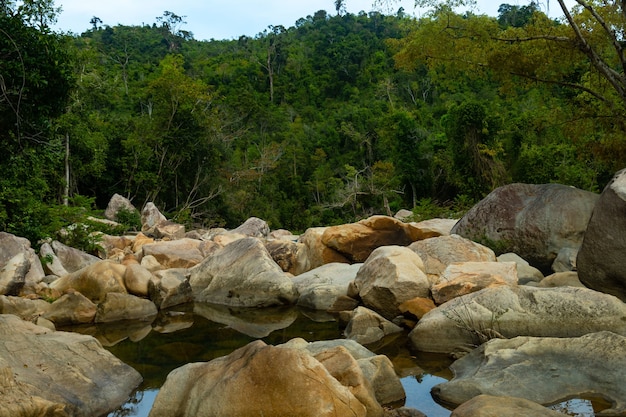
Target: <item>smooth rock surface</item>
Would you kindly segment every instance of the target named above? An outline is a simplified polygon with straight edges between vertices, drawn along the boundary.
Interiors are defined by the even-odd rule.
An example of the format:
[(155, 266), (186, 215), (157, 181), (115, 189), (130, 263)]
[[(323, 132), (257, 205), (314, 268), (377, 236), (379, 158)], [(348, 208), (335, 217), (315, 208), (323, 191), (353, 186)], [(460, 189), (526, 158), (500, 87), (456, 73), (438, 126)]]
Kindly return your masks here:
[(308, 354), (297, 349), (269, 346), (259, 340), (245, 346), (224, 357), (205, 363), (194, 363), (178, 368), (170, 373), (155, 400), (149, 417), (172, 417), (244, 416), (261, 415), (268, 417), (280, 416), (323, 417), (347, 416), (362, 417), (367, 415), (366, 407), (344, 386), (331, 375), (321, 363)]
[(99, 261), (84, 268), (57, 279), (50, 284), (50, 288), (54, 289), (60, 292), (65, 292), (71, 289), (79, 292), (96, 304), (104, 300), (107, 293), (112, 292), (127, 293), (123, 278), (126, 270), (126, 266), (107, 261)]
[(515, 183), (499, 187), (469, 210), (450, 232), (489, 246), (499, 254), (509, 252), (516, 253), (535, 267), (543, 271), (550, 271), (551, 266), (560, 250), (567, 247), (576, 249), (580, 247), (593, 209), (599, 197), (597, 194), (560, 184), (544, 184), (540, 185)]
[(489, 248), (457, 235), (451, 235), (426, 239), (412, 243), (409, 248), (418, 254), (424, 263), (424, 271), (428, 276), (432, 283), (436, 282), (447, 266), (456, 262), (467, 262), (471, 261), (482, 262), (495, 262), (496, 258), (495, 253)]
[(297, 301), (298, 294), (292, 281), (272, 259), (261, 241), (255, 238), (244, 238), (230, 244), (221, 249), (190, 270), (190, 283), (195, 301), (243, 307), (264, 307), (276, 305), (293, 304)]
[(577, 337), (585, 334), (607, 330), (620, 334), (626, 335), (626, 304), (613, 296), (588, 289), (571, 287), (549, 288), (499, 286), (456, 298), (425, 314), (409, 335), (411, 343), (418, 351), (448, 353), (471, 350), (490, 339), (501, 336), (509, 338), (520, 336), (555, 337)]
[(116, 409), (126, 401), (134, 388), (138, 386), (142, 379), (140, 374), (105, 350), (95, 338), (75, 333), (57, 332), (23, 321), (13, 315), (0, 315), (0, 393), (0, 415), (4, 417), (30, 417), (34, 416), (75, 417), (85, 417), (102, 416)]
[(517, 268), (515, 262), (462, 262), (451, 264), (445, 269), (437, 283), (431, 287), (432, 297), (437, 304), (442, 304), (454, 298), (478, 291), (485, 288), (489, 288), (502, 285), (516, 286), (518, 281)]
[(375, 311), (390, 320), (401, 314), (399, 307), (402, 303), (416, 297), (428, 297), (430, 293), (430, 283), (424, 271), (424, 264), (419, 256), (409, 248), (398, 246), (383, 246), (374, 250), (358, 271), (354, 283), (365, 306)]
[(453, 363), (451, 367), (455, 375), (452, 380), (433, 387), (432, 393), (435, 398), (449, 404), (461, 404), (481, 394), (521, 397), (540, 404), (547, 405), (591, 394), (601, 396), (611, 401), (613, 405), (611, 409), (603, 411), (595, 415), (623, 415), (626, 411), (626, 384), (623, 384), (623, 371), (626, 367), (626, 337), (609, 332), (600, 332), (585, 335), (577, 338), (551, 338), (519, 337), (507, 340), (499, 339), (492, 340)]
[(328, 247), (335, 250), (347, 258), (350, 262), (358, 263), (363, 262), (367, 259), (374, 249), (383, 246), (397, 245), (400, 246), (406, 246), (413, 242), (416, 238), (412, 237), (412, 231), (410, 225), (388, 216), (373, 216), (355, 223), (329, 227), (324, 232), (322, 238), (322, 243)]
[(297, 305), (316, 310), (329, 310), (339, 298), (347, 295), (348, 287), (355, 278), (362, 264), (329, 263), (294, 277), (292, 281), (299, 294)]
[(587, 287), (614, 295), (626, 302), (626, 170), (620, 170), (614, 177), (610, 183), (606, 186), (593, 210), (577, 257), (576, 264), (580, 281)]

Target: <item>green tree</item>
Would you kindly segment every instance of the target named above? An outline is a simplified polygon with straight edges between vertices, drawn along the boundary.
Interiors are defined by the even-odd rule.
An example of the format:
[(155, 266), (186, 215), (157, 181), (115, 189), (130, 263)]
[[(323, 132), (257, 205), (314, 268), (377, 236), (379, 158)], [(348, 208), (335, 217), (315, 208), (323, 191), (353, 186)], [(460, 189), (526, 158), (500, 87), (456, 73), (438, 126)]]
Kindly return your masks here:
[(70, 56), (67, 47), (67, 39), (52, 32), (49, 27), (56, 14), (51, 1), (27, 1), (18, 3), (3, 1), (0, 5), (0, 141), (2, 145), (0, 156), (0, 170), (2, 174), (0, 190), (0, 228), (36, 240), (42, 236), (42, 229), (47, 220), (46, 204), (54, 203), (61, 197), (63, 186), (63, 146), (53, 132), (54, 121), (63, 111), (74, 81)]

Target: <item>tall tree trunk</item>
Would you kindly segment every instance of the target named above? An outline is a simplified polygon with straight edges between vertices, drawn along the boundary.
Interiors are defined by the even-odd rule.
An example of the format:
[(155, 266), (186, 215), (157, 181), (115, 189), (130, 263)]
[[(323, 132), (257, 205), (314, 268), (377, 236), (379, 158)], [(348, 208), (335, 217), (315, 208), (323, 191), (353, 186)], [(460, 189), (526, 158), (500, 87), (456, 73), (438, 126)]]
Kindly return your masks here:
[(63, 198), (63, 205), (68, 206), (69, 204), (69, 196), (70, 178), (70, 174), (69, 157), (70, 153), (69, 134), (66, 134), (65, 153), (65, 182)]

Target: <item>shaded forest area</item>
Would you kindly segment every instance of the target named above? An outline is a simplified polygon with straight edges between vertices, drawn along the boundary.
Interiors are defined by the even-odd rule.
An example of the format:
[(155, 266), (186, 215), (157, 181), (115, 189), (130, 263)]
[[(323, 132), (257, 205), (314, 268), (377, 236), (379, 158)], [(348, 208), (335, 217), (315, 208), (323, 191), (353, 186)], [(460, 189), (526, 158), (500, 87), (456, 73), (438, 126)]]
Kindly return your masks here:
[(293, 27), (271, 26), (257, 36), (228, 40), (197, 41), (185, 28), (185, 18), (167, 10), (150, 25), (110, 27), (94, 16), (91, 29), (79, 35), (56, 33), (49, 28), (57, 13), (52, 0), (16, 2), (1, 0), (0, 5), (0, 171), (0, 229), (37, 241), (75, 220), (78, 214), (104, 208), (115, 192), (131, 199), (138, 209), (151, 200), (170, 218), (193, 227), (236, 226), (253, 215), (267, 220), (271, 227), (302, 231), (309, 227), (345, 223), (374, 214), (391, 214), (400, 208), (464, 210), (499, 185), (512, 182), (539, 183), (558, 182), (597, 192), (626, 161), (624, 105), (624, 14), (617, 2), (584, 2), (570, 13), (571, 21), (556, 21), (543, 14), (535, 2), (525, 6), (500, 5), (499, 17), (456, 12), (445, 2), (434, 2), (432, 12), (417, 20), (400, 10), (392, 16), (377, 12), (343, 13), (340, 4), (332, 14), (321, 10), (297, 21)]

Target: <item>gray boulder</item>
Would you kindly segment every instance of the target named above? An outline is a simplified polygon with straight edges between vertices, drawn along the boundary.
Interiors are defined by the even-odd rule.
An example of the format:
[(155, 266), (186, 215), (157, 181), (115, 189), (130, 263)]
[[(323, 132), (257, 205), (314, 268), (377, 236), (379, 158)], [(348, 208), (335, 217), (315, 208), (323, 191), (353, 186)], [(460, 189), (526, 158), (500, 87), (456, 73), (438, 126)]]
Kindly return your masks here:
[(26, 282), (26, 275), (30, 269), (31, 265), (29, 260), (25, 252), (20, 252), (10, 259), (0, 270), (0, 294), (18, 296)]
[(613, 296), (584, 288), (569, 287), (549, 288), (498, 286), (456, 298), (426, 313), (409, 335), (411, 343), (417, 350), (431, 352), (447, 353), (471, 350), (490, 339), (500, 337), (512, 338), (518, 336), (557, 337), (576, 337), (589, 333), (607, 330), (626, 335), (626, 304)]
[(609, 184), (605, 187), (595, 207), (588, 223), (587, 230), (577, 257), (576, 264), (581, 282), (590, 288), (617, 296), (622, 300), (626, 302), (626, 169), (617, 173)]
[(270, 228), (266, 221), (255, 217), (251, 217), (238, 227), (233, 230), (232, 229), (232, 233), (245, 235), (245, 236), (261, 238), (267, 238), (270, 232)]
[(134, 206), (130, 201), (130, 200), (118, 194), (114, 194), (110, 200), (104, 213), (105, 218), (109, 220), (116, 221), (118, 220), (117, 217), (118, 212), (122, 209), (125, 209), (130, 212), (134, 212), (137, 210)]
[(86, 417), (105, 415), (126, 402), (130, 393), (143, 381), (140, 374), (105, 350), (95, 338), (75, 333), (57, 332), (23, 321), (13, 315), (0, 315), (0, 361), (0, 415), (14, 417), (47, 416), (63, 416)]
[(297, 300), (298, 294), (292, 281), (273, 260), (260, 239), (247, 237), (236, 241), (217, 251), (196, 266), (190, 269), (190, 283), (195, 301), (242, 307), (264, 307), (276, 305), (294, 304)]
[(144, 207), (141, 212), (141, 219), (142, 227), (141, 232), (148, 234), (153, 234), (157, 225), (160, 223), (168, 221), (167, 219), (158, 209), (154, 203), (148, 202)]
[(612, 404), (611, 409), (602, 411), (597, 415), (624, 415), (626, 411), (626, 386), (623, 382), (623, 371), (626, 367), (626, 337), (609, 332), (599, 332), (585, 335), (577, 338), (553, 338), (519, 337), (507, 340), (497, 339), (488, 342), (452, 364), (454, 379), (433, 387), (431, 392), (435, 398), (449, 404), (461, 404), (481, 394), (520, 397), (544, 405), (554, 404), (571, 398), (582, 397), (591, 394), (608, 399)]
[(59, 277), (66, 275), (69, 273), (63, 266), (61, 260), (57, 256), (49, 243), (46, 242), (41, 245), (40, 250), (40, 255), (43, 260), (44, 258), (43, 267), (45, 272), (52, 275)]
[(50, 244), (63, 269), (69, 273), (72, 273), (87, 267), (101, 260), (100, 258), (82, 251), (68, 246), (58, 241), (54, 241)]
[(294, 285), (299, 294), (298, 305), (316, 310), (329, 310), (339, 297), (347, 295), (349, 285), (355, 278), (362, 264), (329, 263), (297, 276), (292, 279)]
[(564, 248), (579, 248), (593, 209), (599, 197), (597, 194), (563, 185), (555, 184), (534, 185), (517, 183), (499, 187), (472, 208), (453, 228), (451, 232), (462, 236), (490, 247), (499, 254), (509, 252), (516, 253), (532, 265), (543, 271), (549, 271), (560, 250)]
[[(0, 269), (5, 268), (8, 274), (10, 269), (17, 273), (11, 280), (15, 281), (15, 285), (11, 284), (8, 286), (23, 292), (34, 292), (33, 288), (44, 279), (45, 275), (42, 265), (37, 255), (28, 240), (5, 232), (0, 232)], [(23, 274), (22, 271), (26, 268), (26, 261), (30, 265)], [(8, 262), (12, 260), (12, 266), (7, 267)], [(19, 257), (15, 258), (18, 254), (23, 254)], [(23, 257), (25, 261), (19, 260)]]

